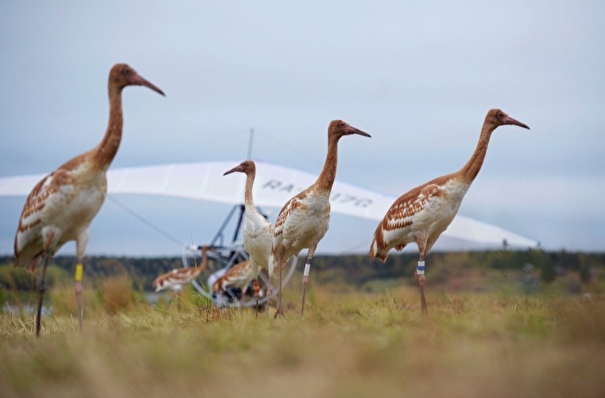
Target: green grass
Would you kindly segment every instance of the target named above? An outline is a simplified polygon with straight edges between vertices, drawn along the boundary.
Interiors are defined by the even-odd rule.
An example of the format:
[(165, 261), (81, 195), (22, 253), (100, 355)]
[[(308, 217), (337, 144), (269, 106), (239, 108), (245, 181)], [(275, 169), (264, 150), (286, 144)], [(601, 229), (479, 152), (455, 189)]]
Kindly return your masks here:
[(76, 316), (65, 314), (43, 317), (43, 328), (39, 339), (34, 338), (34, 316), (16, 317), (7, 313), (0, 315), (0, 397), (163, 397), (167, 396), (262, 397), (602, 397), (605, 390), (605, 297), (597, 294), (590, 297), (553, 294), (452, 293), (436, 289), (428, 290), (429, 316), (421, 316), (416, 288), (407, 287), (368, 293), (314, 286), (310, 287), (304, 319), (299, 316), (300, 287), (294, 284), (286, 289), (287, 317), (276, 320), (250, 310), (220, 310), (184, 296), (181, 311), (174, 306), (156, 310), (136, 300), (119, 311), (104, 309), (101, 304), (85, 313), (84, 331), (79, 332)]

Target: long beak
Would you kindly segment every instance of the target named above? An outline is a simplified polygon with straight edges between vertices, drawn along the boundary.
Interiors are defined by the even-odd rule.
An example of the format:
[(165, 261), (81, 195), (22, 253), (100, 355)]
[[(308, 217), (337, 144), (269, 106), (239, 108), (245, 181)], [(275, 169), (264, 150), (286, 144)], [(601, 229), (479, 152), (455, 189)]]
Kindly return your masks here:
[(224, 176), (230, 174), (234, 172), (240, 171), (239, 168), (240, 166), (239, 165), (227, 171), (222, 175)]
[(367, 137), (371, 137), (371, 135), (360, 130), (354, 127), (350, 126), (349, 125), (350, 130), (348, 132), (351, 134), (356, 134), (361, 135)]
[(515, 119), (508, 116), (506, 116), (503, 120), (503, 124), (508, 125), (516, 125), (518, 126), (529, 130), (530, 129), (527, 125), (516, 120)]
[(145, 86), (155, 91), (163, 96), (165, 96), (164, 92), (156, 86), (151, 83), (139, 75), (137, 74), (136, 76), (132, 78), (132, 83), (135, 84)]

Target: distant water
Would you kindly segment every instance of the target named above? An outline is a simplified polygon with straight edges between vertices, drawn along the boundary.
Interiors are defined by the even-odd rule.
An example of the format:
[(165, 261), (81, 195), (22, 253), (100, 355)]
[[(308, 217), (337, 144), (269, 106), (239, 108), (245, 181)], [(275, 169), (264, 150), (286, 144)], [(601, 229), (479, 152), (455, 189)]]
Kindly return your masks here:
[[(2, 312), (12, 314), (17, 316), (20, 312), (20, 307), (21, 307), (26, 314), (35, 314), (37, 307), (36, 305), (28, 304), (23, 304), (22, 306), (19, 306), (5, 302), (2, 306)], [(52, 314), (52, 306), (48, 306), (42, 305), (42, 315), (48, 315)]]
[(145, 299), (151, 306), (155, 306), (159, 299), (162, 295), (162, 293), (159, 293), (154, 292), (150, 293), (145, 293), (144, 295)]
[[(161, 297), (169, 297), (162, 293), (151, 292), (143, 294), (145, 299), (151, 306), (155, 306), (160, 298)], [(19, 306), (5, 302), (2, 306), (2, 312), (6, 314), (6, 313), (16, 315), (20, 314), (20, 306)], [(36, 308), (36, 304), (23, 303), (21, 307), (26, 314), (35, 314)], [(42, 315), (51, 315), (53, 310), (52, 306), (47, 306), (43, 305), (42, 310)]]
[[(6, 302), (2, 306), (2, 312), (17, 315), (20, 313), (20, 306)], [(153, 292), (154, 293), (147, 293), (144, 295), (145, 299), (150, 305), (155, 306), (161, 295), (161, 294)], [(35, 314), (37, 306), (34, 304), (30, 304), (26, 303), (21, 305), (21, 307), (26, 314)], [(51, 315), (53, 310), (52, 306), (45, 306), (43, 303), (42, 311), (42, 315)]]

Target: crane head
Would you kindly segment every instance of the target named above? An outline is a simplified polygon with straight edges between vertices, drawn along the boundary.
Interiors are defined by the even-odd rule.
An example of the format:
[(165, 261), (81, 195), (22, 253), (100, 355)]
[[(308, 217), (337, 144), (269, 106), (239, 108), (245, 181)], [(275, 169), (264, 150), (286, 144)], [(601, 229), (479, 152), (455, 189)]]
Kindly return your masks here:
[(522, 123), (511, 117), (500, 109), (491, 109), (488, 113), (485, 120), (485, 124), (492, 124), (496, 127), (504, 125), (515, 125), (529, 130), (530, 129), (526, 124)]
[(332, 135), (340, 137), (342, 136), (356, 134), (368, 137), (372, 136), (356, 128), (341, 120), (333, 120), (330, 124), (328, 130), (328, 135)]
[(111, 68), (110, 75), (109, 84), (118, 86), (121, 89), (128, 86), (132, 85), (145, 86), (162, 95), (165, 96), (164, 92), (160, 89), (145, 79), (141, 76), (132, 68), (126, 64), (116, 64)]
[(227, 175), (236, 172), (241, 172), (247, 174), (255, 173), (255, 165), (254, 161), (250, 160), (246, 160), (241, 163), (237, 166), (225, 172), (223, 175)]

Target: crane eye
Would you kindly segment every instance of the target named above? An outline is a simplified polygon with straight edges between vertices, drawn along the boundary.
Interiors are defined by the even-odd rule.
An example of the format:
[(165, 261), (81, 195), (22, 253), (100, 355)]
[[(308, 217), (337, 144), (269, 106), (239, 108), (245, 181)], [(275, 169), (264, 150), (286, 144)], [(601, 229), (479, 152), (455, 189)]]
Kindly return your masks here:
[(124, 76), (128, 76), (130, 74), (130, 70), (128, 69), (124, 69), (122, 72), (122, 73)]

